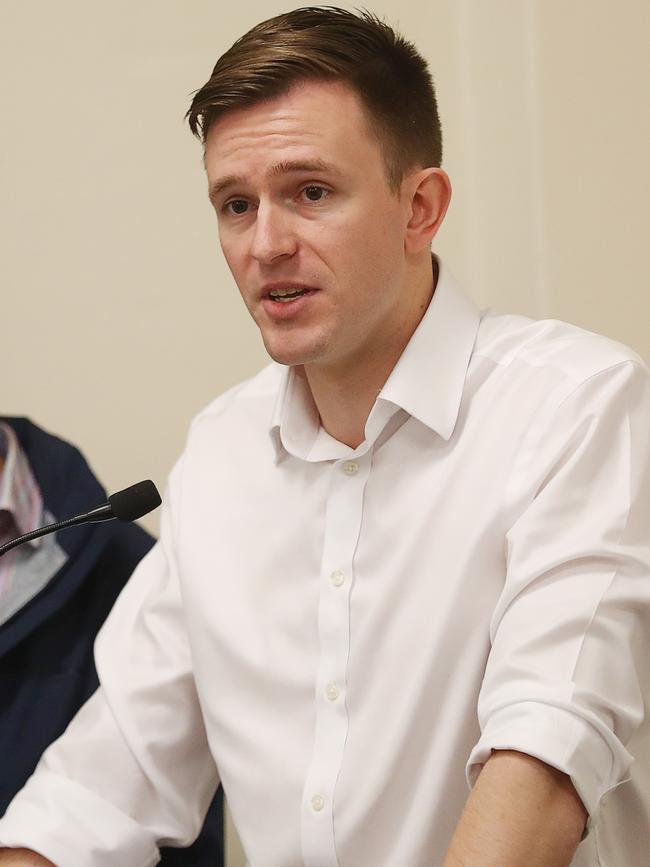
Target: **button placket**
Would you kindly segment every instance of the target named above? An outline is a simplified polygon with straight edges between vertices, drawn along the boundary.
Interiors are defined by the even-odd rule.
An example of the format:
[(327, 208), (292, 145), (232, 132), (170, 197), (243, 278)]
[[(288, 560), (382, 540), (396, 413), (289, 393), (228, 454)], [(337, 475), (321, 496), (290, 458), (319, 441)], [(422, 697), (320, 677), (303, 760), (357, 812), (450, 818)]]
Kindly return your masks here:
[[(354, 461), (337, 461), (333, 466), (328, 494), (322, 560), (318, 622), (320, 650), (315, 688), (316, 724), (313, 749), (304, 785), (301, 829), (302, 851), (305, 867), (339, 867), (334, 837), (333, 814), (335, 787), (339, 775), (348, 729), (348, 721), (345, 694), (350, 643), (349, 604), (354, 581), (353, 561), (362, 521), (363, 496), (371, 461), (368, 454)], [(321, 808), (315, 807), (317, 797), (323, 799)]]

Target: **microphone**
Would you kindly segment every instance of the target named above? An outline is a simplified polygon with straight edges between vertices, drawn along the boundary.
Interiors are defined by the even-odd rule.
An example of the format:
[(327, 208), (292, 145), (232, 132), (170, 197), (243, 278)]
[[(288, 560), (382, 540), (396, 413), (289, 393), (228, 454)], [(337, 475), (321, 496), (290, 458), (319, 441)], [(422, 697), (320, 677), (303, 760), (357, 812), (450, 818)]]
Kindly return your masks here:
[(158, 507), (163, 502), (155, 485), (150, 479), (135, 484), (108, 497), (108, 502), (87, 512), (59, 522), (35, 529), (0, 546), (0, 556), (17, 546), (29, 541), (65, 528), (82, 524), (101, 522), (115, 519), (126, 522), (131, 522), (143, 516)]

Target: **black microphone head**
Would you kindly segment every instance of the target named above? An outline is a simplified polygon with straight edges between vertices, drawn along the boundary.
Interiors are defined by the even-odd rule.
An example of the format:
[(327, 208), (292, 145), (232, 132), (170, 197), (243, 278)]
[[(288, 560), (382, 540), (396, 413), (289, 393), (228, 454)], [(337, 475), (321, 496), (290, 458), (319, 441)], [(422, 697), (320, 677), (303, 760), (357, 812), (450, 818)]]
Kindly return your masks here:
[(129, 522), (138, 519), (158, 507), (161, 503), (161, 498), (155, 484), (149, 479), (135, 484), (112, 495), (108, 498), (114, 517), (121, 521)]

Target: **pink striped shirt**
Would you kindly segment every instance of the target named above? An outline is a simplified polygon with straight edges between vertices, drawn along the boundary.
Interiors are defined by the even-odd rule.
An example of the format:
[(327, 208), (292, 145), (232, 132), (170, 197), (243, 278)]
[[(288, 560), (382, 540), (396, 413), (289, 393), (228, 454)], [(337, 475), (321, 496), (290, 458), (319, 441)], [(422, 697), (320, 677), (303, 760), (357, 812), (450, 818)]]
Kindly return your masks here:
[[(21, 449), (13, 429), (5, 423), (0, 422), (0, 459), (4, 457), (4, 462), (0, 469), (0, 545), (43, 524), (43, 502), (41, 494), (26, 457)], [(0, 558), (0, 610), (4, 598), (10, 593), (14, 581), (19, 548), (11, 551)], [(28, 543), (32, 550), (37, 550), (43, 542), (41, 538)]]

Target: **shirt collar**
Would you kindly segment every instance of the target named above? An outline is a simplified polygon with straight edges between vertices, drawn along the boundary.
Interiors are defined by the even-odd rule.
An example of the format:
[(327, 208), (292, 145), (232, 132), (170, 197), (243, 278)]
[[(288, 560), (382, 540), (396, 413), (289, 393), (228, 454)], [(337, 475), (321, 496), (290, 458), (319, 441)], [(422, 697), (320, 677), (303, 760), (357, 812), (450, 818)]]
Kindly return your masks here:
[(439, 261), (439, 276), (435, 292), (426, 312), (378, 396), (378, 400), (391, 401), (447, 440), (451, 437), (457, 420), (466, 377), (480, 322), (480, 312), (471, 300), (461, 291), (448, 269)]
[[(447, 440), (451, 437), (458, 417), (466, 375), (480, 323), (480, 313), (472, 301), (461, 291), (448, 269), (438, 259), (439, 271), (436, 289), (427, 310), (379, 394), (369, 416), (365, 429), (367, 445), (373, 443), (390, 418), (401, 409)], [(301, 366), (283, 368), (271, 423), (271, 435), (278, 460), (287, 452), (307, 460), (324, 433), (319, 432), (319, 416)], [(341, 448), (332, 452), (331, 457), (336, 458), (357, 453), (338, 442)]]
[[(0, 473), (0, 512), (4, 511), (10, 515), (19, 536), (41, 525), (43, 518), (43, 503), (42, 496), (25, 455), (20, 446), (13, 430), (9, 425), (0, 422), (0, 453), (4, 458), (4, 465)], [(29, 543), (33, 548), (37, 548), (42, 540), (36, 539)]]

